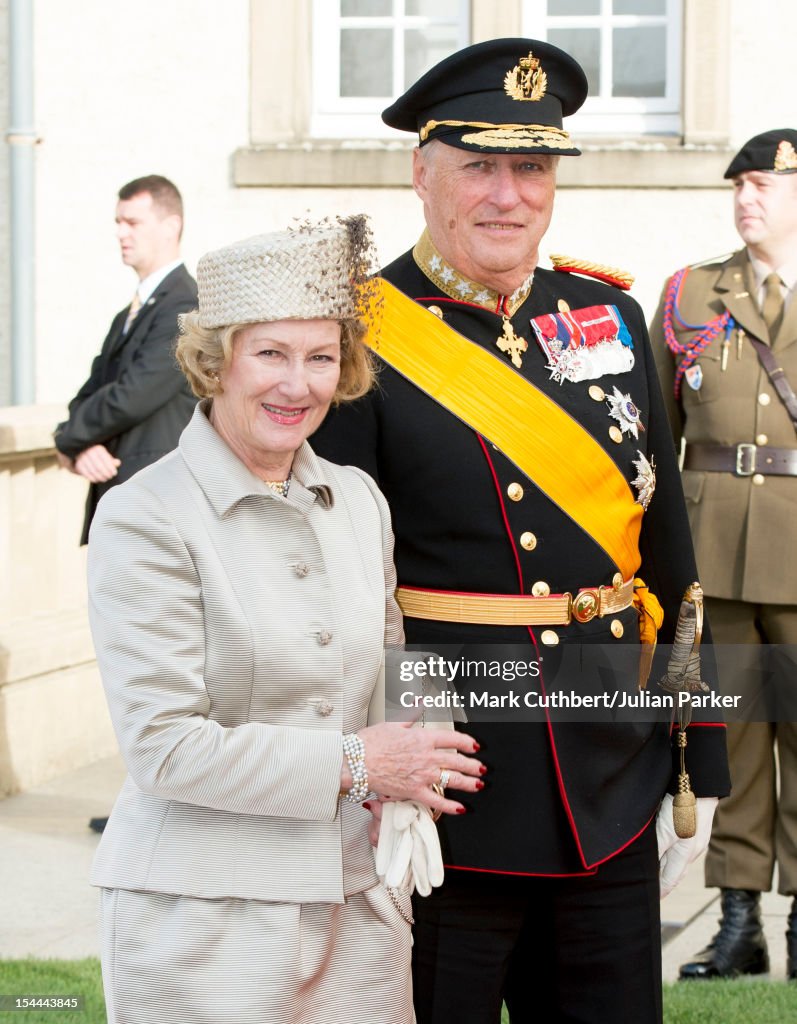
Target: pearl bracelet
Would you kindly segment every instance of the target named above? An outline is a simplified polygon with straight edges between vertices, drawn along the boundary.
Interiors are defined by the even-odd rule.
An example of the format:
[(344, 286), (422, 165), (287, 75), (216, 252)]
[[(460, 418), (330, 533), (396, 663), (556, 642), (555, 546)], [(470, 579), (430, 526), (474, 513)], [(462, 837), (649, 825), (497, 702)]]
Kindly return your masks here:
[(360, 804), (369, 796), (368, 776), (365, 761), (365, 743), (356, 733), (343, 735), (343, 751), (352, 779), (352, 784), (347, 792), (342, 792), (341, 796), (349, 802)]

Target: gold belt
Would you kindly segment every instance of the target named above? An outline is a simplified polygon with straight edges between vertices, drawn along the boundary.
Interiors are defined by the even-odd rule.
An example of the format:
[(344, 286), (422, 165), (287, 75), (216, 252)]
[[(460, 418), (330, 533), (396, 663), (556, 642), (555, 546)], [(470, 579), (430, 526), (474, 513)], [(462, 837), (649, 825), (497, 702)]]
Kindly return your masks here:
[(397, 588), (396, 597), (404, 616), (412, 618), (450, 622), (492, 625), (538, 626), (569, 625), (574, 619), (583, 624), (597, 617), (618, 613), (633, 604), (634, 584), (633, 578), (623, 583), (618, 581), (618, 585), (580, 589), (574, 597), (569, 593), (544, 596), (500, 595), (433, 590), (401, 586)]

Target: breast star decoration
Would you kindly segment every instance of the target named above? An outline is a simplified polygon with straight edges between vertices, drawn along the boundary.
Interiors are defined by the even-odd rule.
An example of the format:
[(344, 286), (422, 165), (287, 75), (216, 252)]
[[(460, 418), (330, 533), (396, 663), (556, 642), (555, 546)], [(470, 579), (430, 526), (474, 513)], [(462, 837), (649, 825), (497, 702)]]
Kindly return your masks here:
[(618, 388), (614, 386), (612, 395), (607, 397), (611, 418), (617, 420), (623, 433), (627, 433), (638, 439), (639, 431), (644, 431), (644, 427), (641, 422), (639, 411), (629, 394), (622, 394)]
[(638, 459), (631, 461), (637, 472), (637, 476), (631, 482), (638, 492), (636, 503), (642, 505), (643, 511), (647, 509), (654, 493), (656, 484), (655, 463), (653, 459), (648, 460), (644, 454), (638, 450)]

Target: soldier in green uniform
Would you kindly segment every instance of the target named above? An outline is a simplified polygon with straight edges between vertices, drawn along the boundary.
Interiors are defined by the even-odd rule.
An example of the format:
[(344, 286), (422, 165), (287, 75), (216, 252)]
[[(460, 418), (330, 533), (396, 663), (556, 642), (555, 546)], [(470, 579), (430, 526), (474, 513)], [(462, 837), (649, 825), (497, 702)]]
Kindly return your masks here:
[[(770, 130), (747, 141), (723, 175), (733, 181), (735, 226), (746, 246), (735, 253), (679, 270), (667, 284), (650, 332), (676, 442), (685, 441), (683, 480), (699, 572), (715, 644), (733, 644), (736, 678), (725, 679), (726, 689), (750, 681), (759, 670), (763, 646), (797, 644), (797, 400), (792, 389), (797, 382), (797, 130)], [(797, 723), (786, 721), (729, 722), (728, 738), (733, 792), (718, 808), (705, 868), (706, 885), (721, 888), (722, 921), (713, 942), (680, 970), (683, 979), (764, 973), (770, 966), (760, 918), (760, 892), (770, 890), (776, 861), (779, 892), (797, 898)], [(797, 980), (797, 903), (794, 899), (787, 928), (788, 976)], [(794, 685), (794, 668), (781, 645), (772, 666), (785, 674), (779, 685)]]
[[(561, 259), (557, 270), (540, 268), (540, 244), (551, 220), (558, 160), (579, 155), (561, 120), (584, 103), (588, 86), (582, 69), (568, 54), (544, 42), (516, 37), (468, 46), (434, 67), (382, 114), (388, 125), (418, 134), (412, 183), (424, 207), (426, 229), (416, 245), (381, 271), (382, 326), (374, 342), (381, 366), (375, 393), (336, 412), (313, 438), (313, 448), (334, 461), (357, 464), (375, 477), (391, 504), (401, 605), (409, 643), (497, 653), (508, 646), (544, 666), (535, 691), (553, 686), (549, 665), (586, 656), (584, 644), (639, 663), (639, 622), (651, 620), (638, 574), (664, 606), (661, 642), (671, 640), (682, 596), (696, 574), (675, 454), (641, 309), (627, 293), (628, 277), (584, 261)], [(673, 742), (668, 722), (524, 720), (469, 721), (468, 729), (481, 745), (491, 780), (469, 812), (440, 827), (447, 881), (415, 907), (414, 986), (418, 1024), (495, 1024), (505, 998), (513, 1022), (544, 1019), (655, 1024), (661, 1020), (660, 887), (666, 892), (707, 840), (716, 797), (728, 792), (724, 729), (696, 714), (689, 732), (689, 770), (698, 800), (698, 836), (677, 840), (672, 830)], [(636, 693), (637, 669), (618, 675), (618, 684)]]

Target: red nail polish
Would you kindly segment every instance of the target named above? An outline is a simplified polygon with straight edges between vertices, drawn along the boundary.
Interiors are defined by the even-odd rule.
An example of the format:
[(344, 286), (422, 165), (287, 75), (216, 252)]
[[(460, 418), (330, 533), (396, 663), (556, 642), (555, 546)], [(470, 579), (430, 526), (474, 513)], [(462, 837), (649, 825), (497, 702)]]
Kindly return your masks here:
[(466, 812), (466, 808), (462, 806), (461, 806), (456, 809), (456, 813), (459, 814), (465, 814)]
[(487, 770), (486, 766), (482, 765), (479, 767), (479, 771), (480, 775), (482, 775), (486, 774)]
[(474, 745), (473, 750), (474, 753), (479, 752), (481, 748), (479, 744), (474, 741)]
[(370, 802), (365, 802), (361, 805), (367, 810), (371, 810), (371, 806)]
[(480, 791), (484, 789), (485, 787), (485, 783), (480, 780), (477, 780), (475, 785), (477, 790)]

